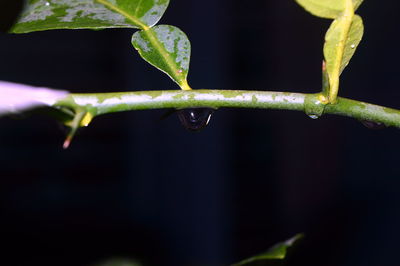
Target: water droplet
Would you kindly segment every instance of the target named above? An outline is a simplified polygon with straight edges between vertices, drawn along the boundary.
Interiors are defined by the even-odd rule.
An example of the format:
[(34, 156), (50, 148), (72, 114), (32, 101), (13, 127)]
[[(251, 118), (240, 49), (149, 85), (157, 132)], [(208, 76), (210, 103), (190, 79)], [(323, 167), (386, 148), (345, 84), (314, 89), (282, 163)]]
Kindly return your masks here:
[(308, 114), (308, 116), (312, 119), (317, 119), (320, 117), (318, 115), (314, 114)]
[(369, 129), (376, 130), (382, 129), (386, 128), (386, 125), (382, 123), (378, 122), (376, 122), (368, 120), (361, 120), (361, 123), (366, 127)]
[(45, 3), (46, 6), (50, 6), (50, 3), (48, 2)]
[(350, 46), (353, 50), (355, 48), (355, 44), (353, 44)]
[(324, 104), (320, 98), (323, 95), (316, 94), (314, 95), (309, 95), (305, 100), (305, 108), (304, 110), (307, 115), (312, 119), (317, 119), (323, 115), (326, 104)]
[(198, 131), (202, 129), (206, 126), (207, 126), (210, 120), (211, 116), (214, 111), (214, 109), (210, 108), (206, 108), (200, 107), (202, 108), (189, 108), (177, 110), (177, 114), (179, 119), (181, 123), (187, 130), (192, 131)]

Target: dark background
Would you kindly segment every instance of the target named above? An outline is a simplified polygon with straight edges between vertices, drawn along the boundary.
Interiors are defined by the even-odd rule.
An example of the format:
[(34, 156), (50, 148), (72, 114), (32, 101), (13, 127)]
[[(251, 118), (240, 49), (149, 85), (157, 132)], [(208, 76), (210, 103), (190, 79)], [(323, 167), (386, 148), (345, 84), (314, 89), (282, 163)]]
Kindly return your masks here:
[[(0, 118), (0, 232), (1, 238), (0, 265), (91, 265), (110, 257), (138, 258), (145, 266), (213, 266), (226, 265), (262, 251), (277, 242), (301, 232), (307, 235), (288, 260), (288, 265), (373, 265), (399, 265), (400, 204), (399, 130), (392, 128), (377, 131), (369, 130), (356, 120), (328, 115), (313, 121), (303, 113), (286, 111), (222, 109), (216, 112), (207, 128), (198, 134), (183, 130), (175, 116), (160, 120), (164, 110), (139, 111), (106, 115), (95, 119), (89, 128), (80, 131), (69, 150), (61, 149), (65, 130), (51, 118), (39, 115)], [(193, 46), (189, 82), (193, 88), (257, 89), (317, 93), (320, 89), (323, 36), (331, 21), (310, 16), (292, 0), (241, 1), (237, 0), (171, 0), (170, 6), (160, 23), (175, 25), (187, 33)], [(130, 45), (132, 30), (108, 30), (98, 31), (78, 30), (41, 32), (23, 35), (0, 34), (0, 79), (79, 92), (100, 92), (178, 88), (169, 78), (142, 60)], [(398, 13), (400, 2), (392, 1), (365, 1), (358, 12), (365, 20), (365, 35), (357, 53), (342, 76), (340, 95), (399, 109), (400, 43)], [(1, 0), (0, 14), (5, 28), (7, 19), (12, 17), (10, 1)]]

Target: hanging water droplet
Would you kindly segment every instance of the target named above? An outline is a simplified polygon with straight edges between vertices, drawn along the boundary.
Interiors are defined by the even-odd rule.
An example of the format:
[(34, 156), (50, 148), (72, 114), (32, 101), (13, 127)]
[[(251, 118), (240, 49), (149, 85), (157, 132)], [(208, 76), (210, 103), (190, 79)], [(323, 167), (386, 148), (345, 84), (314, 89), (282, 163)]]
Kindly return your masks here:
[(46, 6), (50, 6), (50, 3), (48, 2), (45, 3)]
[(206, 126), (207, 126), (210, 120), (211, 116), (214, 111), (214, 109), (210, 108), (206, 108), (200, 107), (202, 108), (189, 108), (177, 110), (177, 114), (179, 119), (181, 123), (187, 130), (192, 131), (198, 131), (202, 129)]
[(353, 50), (355, 48), (355, 44), (353, 44), (350, 46)]
[(308, 95), (305, 100), (304, 109), (305, 113), (312, 119), (317, 119), (323, 115), (326, 104), (325, 105), (322, 101), (324, 96), (320, 94), (315, 94), (311, 95)]
[(386, 128), (386, 125), (382, 123), (378, 122), (376, 122), (368, 120), (360, 120), (363, 125), (369, 129), (376, 130), (382, 129)]
[(308, 116), (312, 119), (317, 119), (320, 117), (318, 115), (314, 114), (308, 114)]

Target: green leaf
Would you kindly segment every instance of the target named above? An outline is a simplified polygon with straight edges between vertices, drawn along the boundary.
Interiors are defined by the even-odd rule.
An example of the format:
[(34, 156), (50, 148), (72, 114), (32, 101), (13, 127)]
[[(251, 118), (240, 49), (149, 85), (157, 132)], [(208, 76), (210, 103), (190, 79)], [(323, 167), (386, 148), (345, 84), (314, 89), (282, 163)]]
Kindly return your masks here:
[(169, 3), (169, 0), (27, 0), (23, 11), (18, 21), (10, 31), (14, 33), (23, 33), (54, 29), (93, 29), (116, 28), (129, 28), (146, 29), (155, 25), (163, 15)]
[[(309, 12), (314, 15), (319, 17), (328, 18), (334, 19), (338, 17), (345, 11), (346, 5), (346, 0), (296, 0), (296, 2)], [(363, 0), (352, 0), (353, 4), (354, 11), (360, 6)]]
[(189, 68), (191, 48), (190, 42), (185, 34), (181, 30), (176, 27), (168, 25), (159, 25), (152, 28), (134, 33), (132, 37), (132, 44), (142, 57), (144, 59), (151, 64), (168, 75), (184, 90), (189, 90), (190, 88), (187, 83), (187, 76)]
[(285, 241), (279, 243), (275, 245), (265, 252), (261, 254), (252, 257), (239, 262), (232, 265), (233, 266), (241, 266), (249, 264), (256, 261), (257, 261), (280, 260), (285, 259), (287, 254), (287, 250), (292, 247), (302, 238), (303, 238), (303, 234), (298, 234), (293, 237)]
[(357, 10), (364, 0), (353, 0), (354, 10), (355, 12)]
[(110, 259), (102, 262), (96, 265), (99, 266), (140, 266), (139, 262), (134, 261), (129, 259), (119, 258), (113, 258), (115, 259)]
[(330, 83), (331, 90), (338, 90), (339, 77), (343, 70), (347, 66), (362, 38), (364, 29), (362, 19), (358, 15), (354, 15), (349, 28), (346, 33), (346, 22), (345, 18), (341, 18), (334, 20), (326, 34), (325, 38), (324, 53), (327, 71)]
[(348, 38), (346, 42), (342, 61), (340, 68), (340, 74), (348, 64), (355, 52), (362, 38), (364, 32), (364, 28), (362, 19), (359, 15), (354, 15), (350, 29), (348, 34)]

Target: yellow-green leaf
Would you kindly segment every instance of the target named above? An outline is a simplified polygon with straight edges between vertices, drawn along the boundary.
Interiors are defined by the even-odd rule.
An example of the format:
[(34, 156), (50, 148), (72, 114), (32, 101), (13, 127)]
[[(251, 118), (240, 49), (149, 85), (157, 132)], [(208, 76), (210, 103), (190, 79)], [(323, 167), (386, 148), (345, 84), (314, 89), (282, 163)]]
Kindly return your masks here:
[(347, 66), (355, 52), (362, 38), (364, 32), (364, 28), (362, 19), (359, 15), (354, 15), (352, 23), (349, 31), (347, 40), (345, 45), (343, 57), (342, 62), (340, 68), (340, 73), (343, 73), (342, 72), (346, 66)]
[[(306, 10), (312, 14), (319, 17), (328, 18), (334, 19), (339, 17), (345, 10), (346, 6), (346, 0), (295, 0), (300, 5)], [(363, 0), (352, 0), (354, 9), (355, 10), (360, 6)]]
[(281, 260), (286, 258), (287, 254), (287, 250), (292, 247), (302, 238), (303, 238), (303, 234), (298, 234), (293, 237), (285, 241), (279, 243), (275, 245), (265, 252), (261, 254), (252, 257), (241, 261), (232, 265), (233, 266), (241, 266), (249, 264), (258, 261), (264, 261), (266, 266), (267, 264), (268, 266), (267, 261), (274, 260)]
[(325, 39), (324, 52), (325, 62), (330, 84), (330, 97), (333, 101), (337, 94), (339, 83), (339, 77), (343, 70), (348, 64), (363, 36), (363, 25), (361, 17), (354, 15), (349, 28), (346, 31), (347, 23), (345, 16), (335, 20), (334, 20), (326, 34)]

